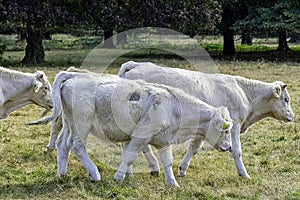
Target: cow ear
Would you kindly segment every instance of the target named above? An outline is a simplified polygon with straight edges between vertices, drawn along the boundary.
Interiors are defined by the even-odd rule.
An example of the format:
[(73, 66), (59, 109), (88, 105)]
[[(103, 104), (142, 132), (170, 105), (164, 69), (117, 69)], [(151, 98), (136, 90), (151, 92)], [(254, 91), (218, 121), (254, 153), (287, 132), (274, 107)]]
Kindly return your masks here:
[(287, 84), (285, 84), (281, 86), (282, 88), (282, 90), (286, 88), (287, 88)]
[(43, 82), (44, 82), (46, 77), (44, 72), (42, 71), (36, 71), (34, 74), (34, 78), (33, 83), (34, 91), (35, 93), (39, 91), (39, 89), (43, 86)]
[(273, 95), (277, 98), (279, 98), (281, 95), (281, 90), (282, 92), (281, 86), (277, 85), (275, 85), (273, 89)]
[(43, 81), (46, 77), (45, 78), (45, 73), (42, 71), (36, 71), (34, 75), (35, 79), (40, 80), (38, 81)]

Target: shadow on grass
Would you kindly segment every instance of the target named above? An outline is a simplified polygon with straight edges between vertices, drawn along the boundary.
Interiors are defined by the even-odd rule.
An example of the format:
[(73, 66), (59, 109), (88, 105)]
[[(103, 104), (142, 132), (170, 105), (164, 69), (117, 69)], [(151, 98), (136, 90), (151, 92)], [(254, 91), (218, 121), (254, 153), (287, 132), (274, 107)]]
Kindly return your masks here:
[(10, 184), (0, 185), (0, 199), (45, 199), (49, 198), (50, 199), (63, 198), (65, 197), (75, 199), (90, 197), (112, 198), (121, 197), (126, 198), (130, 193), (130, 188), (126, 187), (126, 183), (117, 183), (113, 181), (108, 181), (102, 180), (99, 182), (91, 183), (88, 179), (81, 177), (69, 178), (67, 177), (61, 180), (39, 181), (30, 183), (16, 184)]
[(67, 185), (62, 185), (57, 181), (52, 180), (54, 181), (44, 182), (23, 183), (22, 184), (18, 183), (14, 184), (15, 183), (2, 185), (0, 187), (0, 198), (2, 199), (6, 198), (19, 199), (29, 198), (30, 197), (47, 196), (47, 193), (53, 193), (53, 192), (68, 188)]
[(213, 59), (218, 60), (226, 60), (233, 61), (231, 60), (238, 61), (255, 61), (262, 60), (276, 62), (300, 62), (300, 52), (298, 51), (279, 51), (273, 50), (275, 51), (262, 51), (242, 52), (238, 52), (233, 56), (223, 56), (221, 52), (217, 51), (210, 51), (209, 53)]

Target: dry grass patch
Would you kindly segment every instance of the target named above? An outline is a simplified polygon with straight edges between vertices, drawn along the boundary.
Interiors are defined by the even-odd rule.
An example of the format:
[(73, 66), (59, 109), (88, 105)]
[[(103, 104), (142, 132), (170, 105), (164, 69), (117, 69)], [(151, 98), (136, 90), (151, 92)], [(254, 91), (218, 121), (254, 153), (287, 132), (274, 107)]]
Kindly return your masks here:
[[(300, 74), (299, 63), (245, 62), (227, 62), (217, 61), (217, 65), (220, 72), (244, 76), (255, 79), (266, 81), (280, 80), (286, 82), (292, 98), (292, 105), (297, 118), (292, 122), (287, 124), (271, 119), (265, 119), (251, 127), (241, 138), (243, 150), (243, 157), (244, 163), (252, 179), (248, 180), (242, 178), (237, 175), (233, 160), (230, 154), (216, 152), (206, 145), (203, 150), (194, 156), (186, 177), (176, 179), (182, 188), (170, 188), (165, 185), (163, 173), (158, 177), (152, 177), (147, 173), (137, 173), (133, 178), (126, 178), (121, 184), (113, 181), (114, 170), (93, 158), (101, 172), (102, 180), (98, 183), (90, 183), (88, 175), (81, 165), (73, 155), (70, 157), (68, 177), (62, 180), (57, 180), (56, 163), (56, 151), (49, 155), (43, 155), (43, 149), (47, 144), (50, 129), (50, 125), (44, 126), (24, 126), (26, 122), (38, 119), (43, 110), (35, 106), (28, 106), (15, 112), (11, 116), (0, 123), (0, 157), (1, 161), (0, 170), (0, 199), (7, 199), (300, 199), (300, 144), (299, 109), (300, 99), (299, 80)], [(56, 73), (67, 66), (54, 69), (43, 68), (52, 82)], [(181, 155), (176, 157), (173, 168), (175, 174), (180, 161)], [(19, 68), (23, 71), (34, 71), (34, 68)]]

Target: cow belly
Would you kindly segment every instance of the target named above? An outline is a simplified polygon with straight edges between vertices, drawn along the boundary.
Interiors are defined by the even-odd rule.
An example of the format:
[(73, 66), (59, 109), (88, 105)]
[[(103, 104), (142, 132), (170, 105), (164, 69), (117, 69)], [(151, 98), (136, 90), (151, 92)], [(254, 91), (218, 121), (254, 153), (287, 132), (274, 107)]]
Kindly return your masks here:
[(130, 140), (130, 132), (122, 130), (114, 117), (111, 113), (102, 113), (104, 112), (99, 113), (97, 112), (93, 123), (92, 132), (95, 136), (101, 140), (107, 141), (110, 142), (119, 142), (126, 141)]
[[(107, 139), (112, 142), (118, 142), (129, 141), (131, 137), (130, 134), (125, 132), (118, 128), (118, 126), (110, 124), (103, 123), (99, 124), (101, 125), (102, 132), (103, 134), (106, 138)], [(99, 132), (98, 133), (99, 135)]]

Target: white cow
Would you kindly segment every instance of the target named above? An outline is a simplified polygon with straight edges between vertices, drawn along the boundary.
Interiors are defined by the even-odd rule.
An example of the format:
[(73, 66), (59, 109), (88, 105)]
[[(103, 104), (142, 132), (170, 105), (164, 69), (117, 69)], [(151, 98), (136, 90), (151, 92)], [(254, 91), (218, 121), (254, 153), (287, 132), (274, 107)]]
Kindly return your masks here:
[(48, 111), (52, 108), (52, 102), (51, 85), (48, 80), (47, 77), (43, 71), (36, 71), (34, 74), (30, 73), (25, 73), (1, 67), (0, 66), (0, 119), (7, 118), (12, 112), (21, 107), (25, 106), (29, 104), (35, 104), (40, 106), (44, 108)]
[(67, 166), (69, 151), (71, 150), (81, 162), (88, 172), (92, 181), (96, 181), (100, 180), (100, 175), (97, 168), (87, 155), (85, 148), (85, 144), (87, 137), (90, 132), (100, 138), (104, 138), (112, 142), (128, 142), (122, 153), (122, 163), (114, 176), (115, 180), (120, 181), (124, 179), (125, 174), (129, 167), (134, 161), (143, 147), (148, 144), (152, 144), (158, 149), (164, 168), (166, 181), (168, 185), (178, 186), (172, 171), (172, 159), (171, 144), (176, 144), (184, 142), (190, 139), (199, 139), (207, 141), (219, 150), (225, 151), (231, 148), (230, 130), (232, 126), (232, 121), (229, 113), (226, 107), (215, 108), (183, 92), (182, 90), (162, 85), (147, 83), (143, 81), (137, 81), (122, 79), (115, 76), (108, 76), (83, 73), (65, 72), (61, 72), (56, 76), (53, 86), (53, 99), (54, 109), (51, 117), (48, 117), (48, 121), (58, 117), (62, 108), (63, 129), (57, 140), (58, 177), (67, 174)]
[[(271, 83), (266, 83), (261, 81), (253, 80), (237, 76), (218, 74), (209, 74), (181, 69), (175, 68), (162, 67), (149, 62), (136, 62), (130, 61), (123, 64), (119, 71), (119, 76), (128, 79), (142, 79), (148, 82), (163, 84), (183, 89), (187, 93), (194, 96), (211, 105), (216, 106), (227, 106), (234, 123), (232, 130), (232, 155), (234, 159), (238, 174), (246, 178), (250, 178), (246, 170), (242, 161), (242, 152), (240, 140), (240, 133), (244, 133), (251, 125), (264, 118), (270, 117), (287, 122), (292, 121), (294, 116), (290, 103), (290, 97), (285, 83), (278, 81)], [(190, 143), (186, 153), (179, 166), (178, 176), (185, 176), (192, 156), (200, 149), (204, 142), (202, 139), (195, 139)]]
[[(42, 119), (27, 123), (27, 125), (39, 125), (46, 124), (52, 121), (50, 135), (48, 144), (44, 151), (45, 154), (50, 154), (56, 147), (56, 142), (59, 135), (61, 133), (63, 124), (62, 123), (62, 115), (61, 113), (54, 119), (48, 116), (43, 118)], [(159, 167), (159, 163), (155, 156), (154, 155), (150, 146), (146, 146), (146, 147), (142, 149), (142, 150), (145, 155), (147, 159), (149, 164), (150, 174), (154, 176), (158, 176), (160, 168)], [(67, 69), (68, 72), (89, 73), (89, 76), (95, 76), (96, 78), (101, 75), (84, 69), (78, 69), (74, 67), (71, 67)], [(122, 142), (121, 145), (121, 149), (122, 149), (126, 148), (127, 142)], [(133, 175), (132, 169), (131, 165), (128, 171), (128, 175)], [(109, 76), (117, 78), (117, 76), (113, 75)]]

